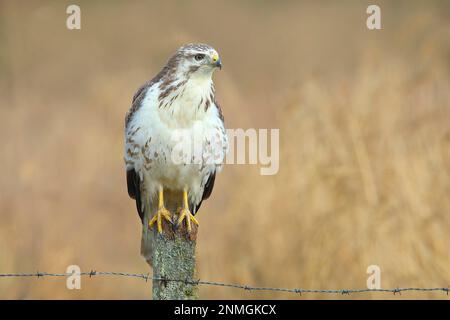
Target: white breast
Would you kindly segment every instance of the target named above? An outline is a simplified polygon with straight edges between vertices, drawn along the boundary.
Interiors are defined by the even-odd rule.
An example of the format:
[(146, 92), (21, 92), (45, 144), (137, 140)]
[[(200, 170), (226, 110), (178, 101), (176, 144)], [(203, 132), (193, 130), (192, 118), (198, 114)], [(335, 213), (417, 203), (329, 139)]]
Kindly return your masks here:
[[(201, 200), (204, 185), (210, 173), (220, 169), (227, 149), (227, 140), (224, 127), (217, 108), (213, 103), (206, 109), (205, 104), (211, 93), (211, 82), (205, 84), (189, 80), (185, 85), (170, 93), (162, 104), (158, 99), (160, 92), (158, 83), (148, 89), (142, 104), (133, 117), (127, 129), (127, 137), (125, 159), (128, 167), (132, 166), (140, 175), (150, 193), (156, 193), (160, 186), (175, 190), (181, 190), (186, 186), (189, 190), (189, 195), (192, 202), (197, 203)], [(200, 163), (198, 158), (192, 160), (193, 164), (179, 164), (179, 157), (173, 152), (179, 150), (180, 146), (189, 142), (196, 146), (206, 146), (214, 149), (214, 161), (210, 160)], [(203, 148), (202, 153), (209, 154), (209, 150)], [(185, 139), (180, 139), (181, 134)]]

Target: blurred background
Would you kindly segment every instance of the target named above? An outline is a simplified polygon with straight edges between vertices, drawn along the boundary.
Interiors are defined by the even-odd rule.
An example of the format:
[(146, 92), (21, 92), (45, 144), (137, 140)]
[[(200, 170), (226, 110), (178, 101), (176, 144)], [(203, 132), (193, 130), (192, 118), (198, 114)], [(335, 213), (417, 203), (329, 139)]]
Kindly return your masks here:
[[(68, 265), (77, 264), (84, 270), (148, 273), (149, 268), (139, 254), (141, 229), (134, 202), (127, 196), (123, 155), (123, 119), (136, 89), (160, 70), (170, 55), (185, 42), (206, 42), (220, 52), (225, 68), (215, 74), (217, 97), (222, 106), (227, 128), (280, 128), (280, 171), (275, 176), (260, 176), (258, 166), (227, 165), (217, 179), (213, 195), (199, 211), (198, 275), (201, 279), (253, 285), (323, 289), (366, 288), (367, 266), (374, 264), (381, 267), (381, 287), (446, 287), (450, 282), (450, 2), (446, 1), (124, 1), (0, 1), (0, 16), (0, 272), (65, 272)], [(0, 299), (151, 299), (151, 284), (138, 279), (97, 277), (82, 280), (82, 290), (67, 290), (64, 278), (0, 279)], [(216, 287), (200, 287), (201, 298), (347, 298), (449, 298), (444, 293), (363, 294), (346, 296), (294, 295), (279, 293), (259, 293)], [(366, 7), (376, 2), (381, 8), (383, 30), (370, 31), (366, 27)], [(81, 6), (81, 30), (66, 29), (66, 7), (72, 3)]]

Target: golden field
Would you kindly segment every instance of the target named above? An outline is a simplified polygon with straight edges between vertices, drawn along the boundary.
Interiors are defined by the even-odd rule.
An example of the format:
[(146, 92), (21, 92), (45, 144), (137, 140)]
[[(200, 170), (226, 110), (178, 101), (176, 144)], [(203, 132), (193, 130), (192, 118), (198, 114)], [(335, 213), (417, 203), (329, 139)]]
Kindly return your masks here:
[[(63, 273), (68, 265), (77, 264), (84, 270), (149, 273), (148, 265), (139, 256), (141, 228), (133, 201), (127, 197), (123, 156), (123, 120), (136, 88), (159, 71), (169, 56), (183, 43), (204, 42), (212, 45), (220, 52), (225, 67), (215, 75), (217, 94), (228, 128), (280, 128), (280, 170), (276, 176), (261, 176), (257, 165), (227, 165), (219, 176), (212, 196), (199, 211), (198, 276), (202, 279), (260, 286), (297, 287), (313, 289), (350, 289), (366, 287), (368, 265), (380, 265), (382, 287), (447, 287), (450, 281), (450, 4), (445, 1), (377, 1), (382, 11), (382, 30), (369, 31), (366, 27), (368, 1), (200, 1), (77, 1), (81, 8), (82, 30), (71, 31), (66, 28), (66, 8), (72, 1), (1, 1), (0, 6), (0, 167), (0, 273), (45, 271)], [(151, 284), (138, 279), (97, 277), (82, 280), (82, 290), (67, 290), (64, 278), (30, 279), (0, 279), (0, 299), (150, 299)], [(363, 294), (346, 296), (258, 293), (233, 289), (202, 286), (200, 298), (314, 298), (377, 299), (432, 298), (449, 299), (444, 293)]]

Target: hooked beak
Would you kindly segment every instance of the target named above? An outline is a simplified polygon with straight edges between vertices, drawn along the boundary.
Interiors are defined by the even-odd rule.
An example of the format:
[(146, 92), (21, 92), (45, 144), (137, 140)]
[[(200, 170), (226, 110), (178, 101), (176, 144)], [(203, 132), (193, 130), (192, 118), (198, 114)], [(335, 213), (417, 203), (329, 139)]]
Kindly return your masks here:
[(215, 62), (215, 66), (219, 68), (221, 71), (222, 67), (222, 63), (220, 58)]
[(218, 67), (220, 69), (222, 68), (222, 64), (221, 60), (217, 54), (214, 54), (213, 58), (212, 56), (212, 60), (214, 67)]

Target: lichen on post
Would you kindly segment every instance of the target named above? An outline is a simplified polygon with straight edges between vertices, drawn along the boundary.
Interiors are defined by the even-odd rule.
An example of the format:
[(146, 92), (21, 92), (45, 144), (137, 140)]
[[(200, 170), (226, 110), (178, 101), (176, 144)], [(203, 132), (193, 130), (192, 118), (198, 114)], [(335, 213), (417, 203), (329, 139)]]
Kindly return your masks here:
[[(198, 230), (197, 226), (193, 225), (192, 231), (188, 234), (184, 225), (179, 226), (163, 223), (163, 231), (160, 235), (155, 228), (143, 230), (150, 235), (143, 238), (143, 247), (151, 247), (151, 261), (147, 261), (153, 266), (153, 300), (192, 300), (198, 298), (198, 290), (195, 282), (196, 258), (195, 254), (196, 246), (196, 239)], [(181, 197), (180, 193), (173, 194), (168, 191), (165, 195), (166, 208), (172, 213), (172, 220), (176, 222), (178, 209)], [(148, 217), (153, 216), (149, 214), (157, 209), (151, 204), (146, 206), (144, 222), (144, 226), (148, 226)]]
[(194, 283), (188, 283), (181, 281), (170, 281), (170, 279), (183, 280), (194, 281), (195, 271), (195, 255), (196, 241), (187, 236), (185, 232), (181, 232), (184, 228), (169, 235), (167, 234), (156, 235), (154, 240), (153, 263), (153, 274), (154, 278), (169, 279), (169, 281), (157, 280), (153, 281), (153, 299), (162, 300), (189, 300), (198, 298), (197, 287)]

